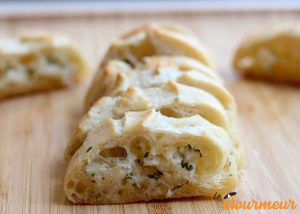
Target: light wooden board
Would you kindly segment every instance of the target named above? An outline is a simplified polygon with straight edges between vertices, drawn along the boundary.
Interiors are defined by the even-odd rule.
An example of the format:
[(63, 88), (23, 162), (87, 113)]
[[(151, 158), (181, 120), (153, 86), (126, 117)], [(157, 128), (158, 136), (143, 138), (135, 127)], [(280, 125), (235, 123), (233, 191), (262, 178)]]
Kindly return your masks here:
[[(219, 70), (229, 89), (235, 96), (239, 110), (239, 122), (240, 132), (245, 145), (247, 157), (240, 183), (236, 190), (238, 199), (243, 201), (256, 200), (273, 201), (291, 199), (300, 203), (300, 88), (244, 80), (235, 76), (230, 65), (233, 51), (243, 36), (252, 29), (258, 27), (267, 28), (276, 23), (291, 23), (299, 20), (300, 13), (258, 12), (260, 13), (226, 13), (180, 14), (120, 16), (47, 18), (5, 19), (0, 19), (0, 37), (14, 35), (21, 32), (43, 30), (67, 34), (77, 41), (93, 70), (111, 41), (121, 33), (138, 25), (150, 21), (165, 21), (183, 24), (192, 29), (212, 51), (219, 66)], [(171, 200), (172, 201), (99, 206), (78, 206), (70, 204), (64, 196), (62, 183), (66, 167), (63, 160), (63, 152), (73, 129), (82, 113), (82, 100), (89, 82), (88, 80), (81, 86), (71, 89), (37, 94), (0, 101), (0, 213), (130, 213), (225, 213), (222, 201), (198, 198)], [(292, 213), (277, 210), (272, 213)], [(245, 213), (245, 211), (236, 210), (232, 213)], [(299, 205), (293, 213), (300, 213)]]

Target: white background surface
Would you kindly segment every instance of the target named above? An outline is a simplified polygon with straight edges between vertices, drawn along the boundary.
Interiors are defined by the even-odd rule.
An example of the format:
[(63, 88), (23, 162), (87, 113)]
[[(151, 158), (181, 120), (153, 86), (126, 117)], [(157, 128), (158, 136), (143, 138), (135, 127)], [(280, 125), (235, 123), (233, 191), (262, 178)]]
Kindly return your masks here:
[(177, 1), (132, 1), (124, 1), (120, 0), (116, 1), (40, 1), (15, 1), (12, 0), (8, 1), (0, 1), (0, 17), (31, 16), (71, 15), (77, 14), (78, 15), (93, 15), (117, 13), (127, 13), (164, 12), (166, 11), (178, 12), (219, 11), (243, 11), (256, 10), (300, 10), (300, 1), (294, 0), (287, 1), (281, 0), (244, 0), (246, 1), (240, 0), (216, 0), (208, 1), (210, 0), (197, 1), (193, 0)]

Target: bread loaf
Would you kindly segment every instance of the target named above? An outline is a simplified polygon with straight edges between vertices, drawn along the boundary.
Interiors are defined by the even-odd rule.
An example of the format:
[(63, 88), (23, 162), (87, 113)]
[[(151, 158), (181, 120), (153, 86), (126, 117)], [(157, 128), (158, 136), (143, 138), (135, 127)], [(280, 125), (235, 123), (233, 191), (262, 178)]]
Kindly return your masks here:
[[(161, 55), (150, 53), (132, 62), (119, 55), (101, 63), (86, 98), (86, 106), (93, 104), (79, 123), (65, 151), (65, 158), (69, 163), (64, 183), (65, 192), (69, 200), (75, 203), (101, 204), (122, 203), (144, 200), (185, 197), (202, 195), (207, 196), (212, 196), (216, 193), (225, 194), (236, 186), (238, 179), (238, 172), (242, 165), (244, 155), (241, 143), (237, 135), (235, 118), (236, 110), (234, 98), (224, 87), (220, 78), (207, 64), (182, 52), (182, 55), (175, 56), (171, 54)], [(140, 29), (129, 34), (136, 34)]]

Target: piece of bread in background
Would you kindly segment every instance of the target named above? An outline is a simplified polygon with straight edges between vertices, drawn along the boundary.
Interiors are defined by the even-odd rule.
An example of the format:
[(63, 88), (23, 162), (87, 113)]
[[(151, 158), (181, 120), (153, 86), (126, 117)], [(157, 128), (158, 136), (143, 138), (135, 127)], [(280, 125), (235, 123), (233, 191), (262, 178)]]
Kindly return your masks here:
[(243, 42), (236, 52), (234, 57), (233, 64), (234, 68), (240, 73), (245, 76), (261, 79), (296, 84), (300, 84), (300, 25), (292, 27), (286, 27), (279, 30), (270, 31), (270, 28), (266, 28), (266, 31), (250, 37)]
[(86, 64), (79, 51), (67, 37), (63, 36), (54, 36), (38, 34), (29, 35), (29, 34), (14, 38), (9, 38), (0, 40), (0, 98), (18, 95), (33, 92), (52, 89), (75, 84), (82, 80), (87, 74), (88, 70)]

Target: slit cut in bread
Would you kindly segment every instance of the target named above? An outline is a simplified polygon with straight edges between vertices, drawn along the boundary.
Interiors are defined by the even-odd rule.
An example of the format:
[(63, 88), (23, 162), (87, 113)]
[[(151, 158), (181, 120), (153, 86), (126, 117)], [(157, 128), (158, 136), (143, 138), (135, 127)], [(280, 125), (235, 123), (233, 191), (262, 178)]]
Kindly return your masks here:
[(0, 98), (2, 98), (26, 93), (51, 89), (71, 85), (80, 81), (87, 75), (87, 67), (77, 48), (75, 48), (68, 38), (61, 36), (31, 35), (25, 35), (17, 38), (4, 39), (0, 41)]

